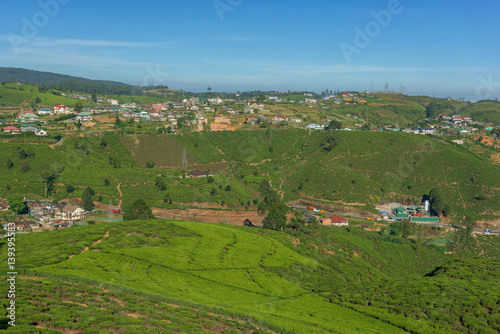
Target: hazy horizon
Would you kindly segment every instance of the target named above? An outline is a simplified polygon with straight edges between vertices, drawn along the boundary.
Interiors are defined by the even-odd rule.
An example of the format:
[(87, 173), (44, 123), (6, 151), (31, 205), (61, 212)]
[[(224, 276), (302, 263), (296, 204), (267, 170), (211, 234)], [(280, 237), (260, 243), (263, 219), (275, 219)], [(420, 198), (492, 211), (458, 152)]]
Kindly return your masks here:
[(171, 88), (203, 93), (209, 85), (218, 92), (253, 91), (313, 91), (319, 93), (327, 89), (334, 90), (379, 91), (390, 90), (407, 94), (474, 99), (500, 97), (500, 67), (497, 59), (500, 49), (495, 13), (500, 9), (498, 1), (489, 0), (476, 7), (464, 1), (434, 3), (429, 1), (360, 1), (337, 4), (323, 0), (313, 4), (278, 1), (272, 2), (235, 0), (193, 1), (188, 4), (179, 1), (155, 2), (108, 1), (95, 6), (68, 0), (44, 0), (25, 3), (6, 1), (0, 4), (3, 13), (7, 13), (0, 31), (0, 66), (23, 68), (79, 76), (91, 79), (118, 81), (135, 85), (167, 85)]

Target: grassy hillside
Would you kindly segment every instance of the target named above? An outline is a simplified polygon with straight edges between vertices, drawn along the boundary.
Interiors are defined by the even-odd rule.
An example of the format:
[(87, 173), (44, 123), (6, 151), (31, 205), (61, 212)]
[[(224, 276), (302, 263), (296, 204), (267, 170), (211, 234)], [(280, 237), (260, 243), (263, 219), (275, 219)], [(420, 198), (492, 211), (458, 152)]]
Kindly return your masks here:
[[(500, 167), (456, 145), (425, 136), (386, 132), (310, 132), (302, 130), (271, 130), (209, 133), (205, 132), (178, 136), (158, 135), (133, 135), (121, 137), (114, 134), (104, 134), (65, 139), (61, 146), (13, 144), (3, 143), (0, 156), (5, 163), (9, 158), (14, 166), (9, 170), (6, 163), (0, 165), (0, 189), (6, 190), (5, 197), (15, 193), (37, 199), (45, 194), (41, 172), (48, 170), (56, 174), (55, 182), (49, 194), (56, 199), (80, 196), (86, 186), (92, 187), (105, 203), (123, 201), (126, 205), (139, 196), (147, 199), (152, 206), (169, 207), (169, 199), (175, 204), (191, 202), (221, 203), (230, 207), (255, 209), (254, 200), (259, 198), (259, 184), (266, 179), (288, 201), (302, 198), (335, 203), (349, 203), (360, 206), (377, 204), (381, 201), (405, 200), (418, 204), (434, 187), (440, 191), (448, 207), (449, 215), (464, 223), (466, 219), (492, 218), (481, 213), (489, 210), (496, 211), (500, 210)], [(213, 180), (183, 178), (180, 170), (184, 147), (189, 169), (209, 170), (216, 174)], [(77, 190), (70, 195), (66, 191), (66, 185), (73, 185)], [(147, 162), (155, 162), (156, 168), (145, 168)], [(27, 157), (21, 152), (28, 152)]]
[(16, 302), (18, 309), (16, 327), (9, 327), (4, 318), (0, 323), (0, 329), (8, 329), (9, 333), (114, 333), (147, 333), (153, 331), (159, 333), (185, 332), (190, 333), (271, 333), (265, 329), (265, 325), (249, 317), (242, 316), (237, 319), (208, 308), (201, 309), (183, 302), (181, 305), (170, 303), (157, 296), (153, 296), (142, 293), (135, 293), (122, 289), (113, 290), (89, 284), (27, 276), (23, 276), (16, 280), (16, 288), (23, 292)]
[[(482, 212), (489, 208), (499, 208), (500, 168), (458, 146), (426, 136), (386, 132), (339, 132), (334, 134), (322, 132), (309, 132), (301, 130), (263, 131), (201, 134), (178, 137), (201, 162), (234, 161), (233, 174), (247, 185), (257, 184), (261, 176), (270, 176), (274, 188), (282, 191), (285, 199), (289, 200), (310, 196), (320, 199), (354, 203), (376, 203), (381, 199), (405, 198), (418, 202), (435, 187), (441, 191), (450, 207), (450, 214), (457, 216)], [(336, 136), (335, 147), (328, 152), (323, 145), (330, 136)]]
[(106, 84), (110, 84), (128, 86), (127, 84), (122, 83), (113, 81), (93, 80), (88, 79), (84, 78), (61, 74), (49, 72), (38, 71), (20, 68), (4, 67), (0, 67), (0, 82), (12, 82), (15, 78), (16, 82), (39, 85), (48, 84), (57, 84), (70, 81), (92, 82), (96, 82)]
[(489, 101), (481, 101), (477, 104), (471, 105), (464, 109), (462, 113), (466, 116), (470, 116), (474, 119), (481, 122), (489, 122), (493, 123), (497, 125), (500, 124), (500, 102), (488, 100)]
[(41, 101), (38, 105), (41, 106), (52, 106), (58, 104), (64, 104), (72, 107), (78, 100), (56, 95), (49, 93), (40, 93), (38, 86), (29, 85), (25, 84), (19, 85), (12, 83), (0, 84), (0, 106), (9, 107), (29, 108), (32, 101), (39, 97)]
[[(354, 229), (322, 228), (294, 236), (284, 233), (248, 228), (187, 222), (153, 220), (79, 227), (68, 230), (17, 236), (17, 267), (31, 278), (36, 276), (46, 278), (29, 283), (29, 296), (25, 290), (19, 290), (23, 325), (79, 330), (91, 321), (83, 318), (98, 306), (102, 309), (95, 314), (92, 329), (108, 332), (120, 324), (127, 326), (122, 332), (137, 332), (149, 326), (159, 327), (160, 332), (180, 328), (196, 330), (224, 327), (228, 334), (230, 328), (251, 329), (257, 326), (278, 332), (317, 333), (331, 332), (348, 333), (432, 333), (477, 332), (484, 329), (484, 321), (492, 329), (497, 328), (494, 308), (478, 314), (466, 304), (478, 295), (478, 289), (492, 281), (499, 272), (496, 266), (476, 277), (461, 267), (486, 265), (487, 261), (450, 262), (438, 251), (402, 238)], [(433, 313), (408, 313), (415, 308), (422, 307), (420, 298), (407, 298), (413, 294), (422, 294), (421, 285), (436, 284), (452, 299), (457, 294), (443, 286), (452, 286), (458, 282), (464, 286), (481, 278), (485, 279), (477, 289), (460, 289), (463, 302), (455, 304), (467, 308), (467, 320), (453, 312), (444, 320), (436, 319)], [(434, 289), (427, 292), (427, 303), (439, 310), (440, 296)], [(488, 290), (489, 302), (499, 298), (498, 287), (493, 286)], [(3, 240), (0, 244), (0, 256), (6, 256), (7, 245)], [(394, 297), (390, 300), (378, 301), (386, 296), (380, 292), (386, 290)], [(398, 290), (397, 283), (405, 281), (413, 282)], [(53, 323), (48, 320), (60, 311), (61, 316)], [(62, 290), (48, 295), (57, 286), (63, 286)], [(403, 300), (404, 307), (396, 307), (398, 298)], [(24, 286), (30, 278), (23, 278), (20, 283)], [(498, 248), (498, 240), (489, 247)], [(220, 315), (231, 315), (225, 321)]]

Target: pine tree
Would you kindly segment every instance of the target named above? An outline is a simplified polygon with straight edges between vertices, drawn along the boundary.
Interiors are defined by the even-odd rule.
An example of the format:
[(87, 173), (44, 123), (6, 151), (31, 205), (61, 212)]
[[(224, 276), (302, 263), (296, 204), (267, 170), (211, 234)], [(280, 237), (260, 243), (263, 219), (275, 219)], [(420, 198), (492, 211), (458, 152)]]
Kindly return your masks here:
[(92, 195), (93, 192), (91, 188), (89, 187), (87, 187), (84, 192), (82, 196), (83, 204), (82, 206), (84, 210), (88, 211), (92, 211), (94, 208), (93, 199), (92, 201), (93, 193)]

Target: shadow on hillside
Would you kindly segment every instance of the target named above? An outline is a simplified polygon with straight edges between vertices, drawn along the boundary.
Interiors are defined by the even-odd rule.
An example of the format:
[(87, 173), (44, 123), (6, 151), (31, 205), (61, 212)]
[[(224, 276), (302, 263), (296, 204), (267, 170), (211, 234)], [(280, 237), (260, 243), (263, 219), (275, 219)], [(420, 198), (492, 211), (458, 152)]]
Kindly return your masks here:
[(0, 330), (5, 330), (9, 328), (10, 327), (9, 323), (10, 319), (6, 317), (2, 317), (1, 319), (0, 317)]

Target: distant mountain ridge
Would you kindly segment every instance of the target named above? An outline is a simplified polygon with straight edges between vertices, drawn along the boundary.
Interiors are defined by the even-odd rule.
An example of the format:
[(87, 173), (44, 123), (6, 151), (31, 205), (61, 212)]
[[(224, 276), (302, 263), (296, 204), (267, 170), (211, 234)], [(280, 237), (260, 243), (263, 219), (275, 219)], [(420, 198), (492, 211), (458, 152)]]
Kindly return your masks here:
[(120, 82), (105, 80), (94, 80), (86, 78), (50, 72), (39, 71), (21, 68), (5, 67), (0, 67), (0, 82), (10, 82), (16, 80), (17, 82), (30, 84), (43, 85), (56, 85), (65, 82), (74, 81), (81, 82), (105, 84), (121, 86), (132, 87), (131, 85)]

